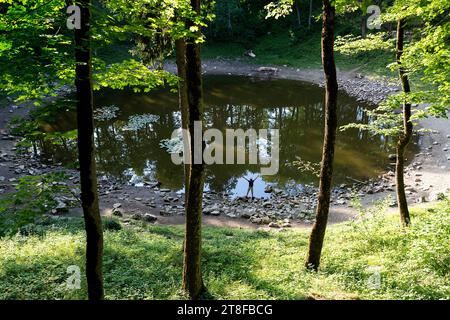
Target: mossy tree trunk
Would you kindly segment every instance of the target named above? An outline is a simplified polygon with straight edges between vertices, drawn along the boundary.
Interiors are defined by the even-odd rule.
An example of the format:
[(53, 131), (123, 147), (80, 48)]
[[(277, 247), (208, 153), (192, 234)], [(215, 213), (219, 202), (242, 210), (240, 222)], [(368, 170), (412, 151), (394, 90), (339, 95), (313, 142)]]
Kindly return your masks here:
[[(404, 158), (405, 150), (412, 137), (413, 127), (411, 120), (411, 104), (406, 101), (403, 105), (403, 131), (397, 142), (396, 150), (397, 154), (396, 165), (396, 189), (399, 212), (400, 212), (401, 223), (405, 226), (410, 225), (410, 216), (405, 192), (404, 173)], [(400, 19), (397, 24), (397, 37), (396, 56), (399, 72), (399, 76), (401, 83), (403, 92), (406, 94), (410, 93), (410, 86), (407, 74), (402, 65), (401, 58), (403, 53), (404, 41), (404, 20)]]
[[(191, 148), (190, 154), (191, 158), (188, 196), (186, 207), (186, 224), (184, 244), (183, 288), (189, 295), (191, 299), (198, 299), (201, 294), (204, 290), (201, 268), (201, 237), (202, 203), (204, 180), (204, 165), (202, 160), (201, 163), (195, 163), (194, 159), (194, 155), (197, 150), (194, 149), (194, 121), (203, 121), (203, 96), (201, 66), (200, 44), (195, 42), (195, 39), (188, 39), (186, 46), (186, 77), (187, 93), (189, 109), (189, 128)], [(191, 6), (195, 12), (200, 13), (200, 0), (191, 0)], [(187, 21), (187, 30), (194, 25), (194, 21)], [(203, 143), (201, 147), (203, 150)]]
[(320, 176), (318, 202), (316, 212), (316, 220), (313, 226), (309, 241), (309, 246), (305, 266), (310, 269), (317, 270), (319, 266), (321, 254), (328, 218), (330, 202), (330, 196), (332, 185), (333, 166), (335, 145), (337, 124), (337, 100), (338, 88), (335, 63), (334, 58), (334, 31), (335, 7), (331, 4), (331, 0), (323, 0), (323, 16), (322, 39), (322, 60), (325, 77), (326, 86), (325, 93), (325, 117), (324, 140)]
[(90, 41), (90, 32), (91, 0), (81, 0), (76, 3), (81, 8), (81, 28), (75, 30), (76, 87), (77, 107), (78, 147), (80, 173), (81, 195), (81, 199), (84, 216), (86, 235), (86, 273), (88, 289), (88, 298), (91, 300), (102, 300), (104, 295), (103, 288), (102, 263), (103, 249), (103, 237), (101, 219), (99, 210), (95, 158), (93, 108), (92, 69)]

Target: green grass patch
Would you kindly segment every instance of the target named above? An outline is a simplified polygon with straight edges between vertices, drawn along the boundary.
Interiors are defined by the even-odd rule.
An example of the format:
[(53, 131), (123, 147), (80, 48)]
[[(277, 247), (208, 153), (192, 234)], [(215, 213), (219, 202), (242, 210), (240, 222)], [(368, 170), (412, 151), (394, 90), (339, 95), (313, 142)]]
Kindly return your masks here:
[[(203, 268), (205, 284), (209, 290), (208, 298), (218, 299), (450, 299), (449, 267), (450, 203), (447, 199), (433, 208), (413, 211), (411, 228), (405, 229), (400, 227), (397, 216), (379, 214), (356, 221), (330, 226), (327, 231), (321, 269), (318, 274), (305, 271), (303, 265), (308, 242), (309, 230), (289, 230), (284, 232), (205, 227), (203, 233)], [(11, 236), (0, 238), (0, 299), (85, 299), (87, 295), (84, 277), (84, 250), (85, 242), (82, 218), (54, 218), (51, 223), (43, 225), (40, 232)], [(105, 232), (104, 273), (106, 299), (179, 299), (184, 298), (181, 288), (183, 227), (145, 225), (140, 223), (119, 228), (109, 228)], [(82, 278), (81, 289), (68, 289), (66, 283), (68, 277), (67, 268), (72, 265), (80, 266)], [(379, 272), (379, 286), (374, 288), (368, 284), (374, 275), (374, 266)]]
[[(314, 32), (308, 35), (303, 36), (299, 36), (290, 31), (269, 34), (257, 39), (251, 48), (256, 55), (254, 59), (244, 57), (245, 47), (239, 43), (227, 42), (218, 42), (206, 43), (203, 50), (203, 58), (207, 59), (222, 58), (230, 59), (239, 58), (243, 58), (247, 63), (277, 65), (283, 65), (295, 68), (306, 69), (317, 69), (321, 68), (321, 39), (320, 32)], [(373, 50), (375, 51), (350, 56), (341, 54), (336, 51), (335, 56), (337, 67), (342, 70), (353, 70), (358, 68), (359, 72), (372, 76), (392, 78), (398, 76), (385, 68), (388, 64), (394, 62), (394, 54), (388, 50)]]

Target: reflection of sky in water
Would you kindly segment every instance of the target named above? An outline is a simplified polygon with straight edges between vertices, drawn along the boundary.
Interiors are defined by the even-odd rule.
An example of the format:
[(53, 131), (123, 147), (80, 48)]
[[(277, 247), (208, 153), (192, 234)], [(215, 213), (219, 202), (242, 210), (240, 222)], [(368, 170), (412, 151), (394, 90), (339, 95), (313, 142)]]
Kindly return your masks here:
[[(246, 179), (254, 178), (258, 177), (254, 183), (253, 190), (253, 196), (257, 198), (270, 198), (270, 194), (264, 192), (265, 188), (267, 184), (261, 176), (259, 172), (253, 172), (247, 171), (243, 176), (238, 178), (235, 187), (227, 194), (232, 198), (246, 196), (248, 190), (249, 184)], [(256, 130), (256, 142), (258, 153), (258, 163), (266, 167), (270, 166), (272, 162), (272, 155), (270, 151), (272, 144), (270, 131), (267, 134), (269, 139), (258, 137), (260, 131)], [(175, 138), (161, 140), (161, 147), (169, 153), (176, 153), (180, 155), (182, 154), (184, 148), (183, 146), (181, 128), (175, 130), (177, 137)], [(129, 183), (140, 186), (143, 185), (141, 177), (130, 171), (126, 171), (128, 176), (131, 176)], [(222, 150), (225, 159), (226, 149), (224, 144), (220, 146), (216, 146), (216, 150)], [(210, 187), (208, 183), (205, 183), (204, 191), (209, 191)], [(150, 173), (152, 172), (153, 168), (149, 168), (144, 171), (144, 176), (146, 171)], [(184, 187), (176, 191), (180, 193), (184, 193)], [(222, 140), (226, 145), (226, 137), (222, 136)], [(249, 197), (251, 196), (251, 192), (249, 192)], [(207, 142), (208, 146), (211, 142)], [(246, 161), (248, 161), (248, 157), (246, 157)], [(225, 167), (227, 164), (223, 164)]]
[[(246, 196), (249, 184), (244, 178), (248, 179), (253, 178), (253, 179), (260, 173), (246, 172), (246, 174), (238, 179), (236, 186), (232, 191), (230, 195), (233, 198), (242, 196)], [(266, 184), (263, 177), (260, 176), (254, 183), (253, 192), (255, 197), (260, 198), (269, 198), (269, 194), (264, 192)], [(249, 193), (249, 197), (252, 195)]]
[(259, 154), (258, 153), (259, 159), (259, 163), (266, 164), (270, 163), (272, 155), (269, 152), (269, 146), (271, 143), (271, 141), (267, 139), (263, 138), (258, 138), (256, 143), (257, 143)]
[[(313, 173), (303, 172), (291, 164), (299, 157), (311, 163), (319, 163), (321, 159), (323, 135), (323, 88), (296, 81), (286, 80), (261, 80), (243, 77), (211, 76), (205, 78), (205, 122), (210, 127), (219, 129), (225, 137), (225, 129), (270, 129), (280, 129), (280, 169), (277, 175), (262, 177), (255, 182), (254, 193), (256, 197), (267, 197), (263, 189), (269, 184), (288, 193), (298, 193), (304, 184), (317, 185), (318, 178)], [(172, 163), (170, 154), (160, 146), (162, 140), (171, 138), (172, 131), (180, 127), (181, 121), (177, 94), (162, 90), (147, 94), (122, 91), (104, 90), (95, 94), (94, 103), (99, 108), (113, 105), (120, 108), (117, 119), (96, 122), (95, 135), (97, 169), (137, 185), (158, 180), (162, 183), (161, 187), (176, 190), (183, 190), (183, 166), (177, 166)], [(356, 129), (338, 133), (333, 183), (339, 184), (348, 182), (347, 176), (360, 180), (374, 177), (386, 168), (389, 140)], [(243, 177), (249, 178), (259, 173), (262, 165), (236, 165), (210, 165), (206, 166), (205, 188), (218, 192), (226, 192), (233, 196), (245, 196), (249, 184)], [(343, 94), (339, 94), (339, 126), (356, 121), (364, 123), (369, 121), (364, 105)], [(47, 156), (57, 162), (70, 162), (76, 160), (76, 147), (71, 153), (59, 146), (47, 146)], [(55, 122), (47, 126), (49, 131), (66, 131), (76, 128), (76, 115), (68, 112)], [(270, 154), (272, 139), (269, 132), (268, 140), (258, 137), (257, 143), (260, 154), (265, 158)], [(138, 130), (124, 130), (133, 128)]]
[[(134, 185), (140, 187), (144, 187), (144, 181), (150, 182), (154, 180), (155, 167), (149, 160), (142, 176), (139, 175), (131, 168), (126, 169), (123, 174), (127, 179), (129, 184)], [(246, 172), (243, 177), (238, 178), (235, 188), (227, 195), (232, 198), (233, 198), (246, 196), (249, 184), (244, 178), (248, 179), (257, 177), (259, 173), (250, 172)], [(257, 180), (254, 182), (253, 193), (254, 197), (259, 198), (270, 198), (270, 194), (264, 192), (266, 185), (269, 185), (264, 181), (264, 177), (259, 176)], [(210, 187), (208, 183), (205, 183), (204, 187), (204, 191), (206, 192), (210, 191)], [(184, 187), (174, 191), (180, 194), (184, 194)], [(249, 197), (252, 195), (249, 193)]]
[(155, 178), (155, 174), (156, 168), (155, 164), (150, 161), (146, 161), (146, 165), (144, 169), (143, 174), (142, 176), (137, 174), (132, 168), (128, 168), (124, 170), (123, 175), (123, 176), (127, 178), (129, 184), (130, 184), (141, 187), (144, 186), (144, 182), (154, 182)]

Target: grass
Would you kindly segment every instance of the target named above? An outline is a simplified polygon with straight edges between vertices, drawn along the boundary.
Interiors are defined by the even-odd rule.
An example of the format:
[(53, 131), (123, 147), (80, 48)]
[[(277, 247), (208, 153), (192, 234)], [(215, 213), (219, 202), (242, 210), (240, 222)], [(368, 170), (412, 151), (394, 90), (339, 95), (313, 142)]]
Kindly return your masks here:
[[(298, 37), (287, 31), (283, 32), (275, 32), (258, 38), (250, 45), (244, 45), (239, 42), (206, 42), (202, 49), (202, 55), (203, 59), (214, 59), (218, 58), (231, 59), (239, 58), (250, 64), (283, 65), (295, 68), (306, 69), (321, 69), (321, 39), (320, 30), (305, 35), (302, 37)], [(349, 56), (335, 52), (335, 56), (337, 67), (342, 70), (353, 70), (358, 68), (361, 72), (369, 76), (395, 78), (397, 77), (396, 73), (390, 72), (385, 66), (394, 61), (394, 53), (382, 50), (373, 50), (375, 51)], [(128, 42), (119, 42), (108, 46), (102, 47), (95, 51), (95, 56), (101, 58), (107, 64), (118, 62), (133, 58), (129, 51), (134, 45)], [(249, 46), (256, 55), (254, 59), (244, 56), (244, 54)], [(168, 60), (173, 61), (174, 53)]]
[[(220, 58), (232, 59), (237, 58), (243, 58), (247, 63), (278, 65), (284, 65), (295, 68), (306, 69), (318, 69), (322, 67), (321, 62), (321, 43), (320, 32), (316, 32), (304, 38), (297, 38), (286, 32), (282, 33), (278, 32), (258, 38), (252, 46), (252, 51), (256, 54), (256, 58), (244, 58), (243, 54), (246, 50), (242, 44), (230, 42), (222, 43), (220, 42), (206, 43), (203, 50), (203, 58), (209, 59)], [(383, 77), (396, 77), (396, 74), (390, 72), (385, 66), (394, 61), (394, 54), (385, 51), (377, 50), (373, 52), (349, 56), (337, 53), (335, 55), (337, 67), (342, 70), (352, 70), (359, 68), (362, 73), (372, 76)]]
[[(321, 269), (317, 274), (305, 271), (303, 264), (308, 241), (308, 230), (290, 230), (283, 232), (206, 227), (203, 233), (203, 268), (205, 284), (209, 290), (208, 298), (221, 299), (450, 299), (449, 266), (450, 202), (446, 200), (429, 209), (414, 210), (412, 218), (413, 224), (409, 229), (402, 229), (399, 225), (397, 216), (377, 214), (370, 218), (330, 226), (327, 231)], [(45, 218), (33, 228), (28, 228), (26, 234), (0, 238), (0, 299), (86, 299), (86, 285), (82, 276), (81, 290), (67, 289), (67, 266), (74, 265), (84, 268), (84, 240), (83, 221), (79, 218)], [(179, 227), (135, 224), (120, 228), (105, 228), (104, 274), (106, 299), (179, 299), (184, 297), (181, 291), (182, 253), (183, 229)], [(373, 289), (367, 283), (373, 274), (369, 266), (378, 266), (380, 271), (380, 287)]]

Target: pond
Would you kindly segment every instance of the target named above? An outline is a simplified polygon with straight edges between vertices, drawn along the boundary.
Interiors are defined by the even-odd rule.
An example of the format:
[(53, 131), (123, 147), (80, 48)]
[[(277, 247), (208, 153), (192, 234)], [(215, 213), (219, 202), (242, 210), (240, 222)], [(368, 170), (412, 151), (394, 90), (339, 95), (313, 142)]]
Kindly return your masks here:
[[(226, 128), (259, 129), (280, 129), (280, 166), (278, 174), (257, 179), (254, 189), (256, 197), (269, 197), (263, 190), (269, 185), (292, 194), (300, 192), (305, 185), (318, 185), (318, 179), (316, 173), (306, 170), (300, 170), (293, 163), (300, 157), (304, 163), (318, 164), (321, 159), (323, 132), (323, 101), (324, 89), (308, 83), (291, 80), (262, 79), (239, 76), (213, 76), (204, 77), (205, 123), (224, 132)], [(164, 139), (170, 139), (172, 131), (180, 127), (181, 121), (177, 94), (166, 89), (147, 93), (106, 90), (95, 93), (95, 106), (102, 110), (116, 111), (116, 116), (107, 112), (96, 118), (95, 142), (97, 146), (97, 165), (99, 170), (137, 185), (142, 184), (145, 180), (161, 182), (163, 187), (178, 190), (183, 190), (183, 167), (172, 163), (170, 153), (160, 145)], [(385, 170), (389, 162), (387, 155), (390, 147), (386, 139), (355, 129), (338, 133), (336, 148), (334, 184), (350, 183), (349, 178), (364, 180), (375, 177)], [(206, 169), (205, 189), (217, 192), (224, 192), (232, 196), (241, 196), (246, 194), (248, 183), (244, 178), (255, 177), (260, 171), (260, 165), (209, 165)], [(340, 91), (338, 105), (339, 125), (355, 122), (367, 123), (369, 119), (365, 111), (369, 107)], [(57, 123), (50, 125), (51, 130), (63, 131), (76, 128), (74, 112), (66, 112)], [(75, 150), (68, 152), (60, 147), (50, 148), (49, 156), (55, 161), (73, 161), (76, 157)]]

